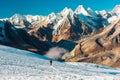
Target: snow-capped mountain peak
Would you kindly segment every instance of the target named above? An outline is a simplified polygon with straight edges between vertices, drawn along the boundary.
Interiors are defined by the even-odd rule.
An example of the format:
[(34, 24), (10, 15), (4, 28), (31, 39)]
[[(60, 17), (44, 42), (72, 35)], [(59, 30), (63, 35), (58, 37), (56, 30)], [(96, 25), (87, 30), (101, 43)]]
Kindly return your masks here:
[(18, 14), (14, 14), (13, 16), (9, 18), (10, 22), (14, 22), (19, 23), (21, 21), (27, 21), (32, 24), (34, 22), (39, 22), (45, 19), (47, 17), (38, 15), (32, 16), (34, 15), (24, 15)]
[(25, 27), (29, 24), (24, 22), (28, 22), (25, 17), (24, 15), (18, 14), (14, 14), (13, 16), (9, 18), (9, 21), (17, 27), (18, 26), (22, 26), (23, 29)]
[(120, 5), (116, 5), (113, 9), (112, 12), (113, 13), (118, 14), (116, 15), (120, 15)]
[(73, 16), (74, 13), (72, 9), (70, 8), (65, 7), (60, 13), (61, 14), (63, 15), (61, 16), (67, 16), (68, 15)]
[(20, 14), (14, 14), (10, 19), (10, 20), (14, 21), (18, 20), (16, 21), (27, 20), (24, 18), (26, 17)]
[(100, 12), (96, 10), (95, 12), (98, 16), (100, 13)]
[(61, 13), (64, 12), (68, 11), (69, 9), (70, 8), (66, 7), (61, 11)]
[(97, 13), (94, 11), (89, 7), (87, 9), (88, 12), (90, 16), (91, 14), (91, 16), (96, 18), (97, 17)]
[(56, 14), (53, 12), (47, 16), (47, 21), (50, 23), (54, 22), (56, 18)]
[(51, 18), (55, 16), (55, 13), (53, 12), (47, 16), (50, 18)]
[(52, 23), (53, 21), (54, 24), (58, 22), (60, 20), (66, 17), (72, 18), (74, 14), (73, 10), (70, 8), (65, 7), (60, 13), (55, 13), (53, 12), (47, 16), (47, 22)]
[(99, 11), (100, 15), (104, 18), (107, 19), (109, 17), (109, 13), (105, 10), (101, 10), (103, 11)]
[(87, 11), (93, 12), (93, 10), (89, 7), (88, 6)]
[(100, 14), (103, 16), (108, 13), (107, 11), (103, 10), (99, 12), (101, 13)]
[(38, 15), (32, 16), (34, 15), (25, 15), (27, 21), (31, 23), (36, 22), (36, 21), (39, 22), (45, 19), (47, 17), (45, 16)]
[(85, 9), (83, 5), (80, 5), (76, 8), (75, 13), (78, 14), (82, 14), (86, 16), (89, 16), (89, 14), (87, 10)]

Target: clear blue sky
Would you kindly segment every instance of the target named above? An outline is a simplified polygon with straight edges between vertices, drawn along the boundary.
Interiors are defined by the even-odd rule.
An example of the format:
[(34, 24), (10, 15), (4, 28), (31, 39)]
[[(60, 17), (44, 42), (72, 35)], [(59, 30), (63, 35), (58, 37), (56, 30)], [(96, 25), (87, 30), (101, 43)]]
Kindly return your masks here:
[(47, 15), (51, 13), (52, 12), (59, 12), (66, 7), (72, 8), (74, 11), (75, 9), (78, 5), (82, 5), (86, 7), (90, 7), (94, 10), (101, 10), (106, 9), (104, 10), (110, 11), (115, 5), (120, 4), (120, 0), (0, 0), (0, 18), (9, 17), (16, 13), (22, 14), (24, 15), (28, 14), (37, 15)]

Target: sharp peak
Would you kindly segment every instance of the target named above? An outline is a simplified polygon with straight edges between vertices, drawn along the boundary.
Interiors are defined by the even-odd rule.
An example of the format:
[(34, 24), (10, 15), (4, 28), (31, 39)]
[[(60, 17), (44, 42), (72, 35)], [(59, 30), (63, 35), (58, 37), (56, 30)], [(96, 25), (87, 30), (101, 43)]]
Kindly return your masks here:
[(16, 13), (12, 16), (10, 17), (25, 17), (25, 16), (21, 14)]
[(57, 14), (53, 12), (52, 12), (47, 16), (55, 16)]
[(82, 5), (77, 5), (79, 6), (75, 9), (75, 13), (77, 11), (83, 10), (87, 11), (87, 9)]
[(95, 12), (96, 14), (100, 14), (100, 11), (96, 10)]
[(92, 11), (94, 11), (89, 7), (88, 6), (87, 10)]
[(12, 20), (26, 20), (25, 16), (17, 13), (15, 14), (8, 19)]
[(65, 7), (60, 13), (64, 14), (69, 13), (73, 13), (73, 10), (71, 8)]
[(78, 8), (84, 8), (84, 9), (86, 8), (82, 5), (78, 5), (77, 9)]
[(78, 5), (78, 7), (85, 7), (82, 5)]
[(55, 12), (51, 12), (50, 14), (55, 15), (56, 13)]
[(91, 16), (90, 15), (87, 9), (82, 5), (78, 5), (78, 6), (75, 10), (74, 12), (77, 14), (83, 14), (87, 16)]
[(105, 10), (102, 10), (98, 12), (101, 14), (108, 14), (109, 12)]
[(70, 9), (67, 7), (66, 7), (62, 10), (66, 9)]
[(120, 8), (120, 5), (115, 5), (115, 8), (114, 6), (113, 10), (117, 8)]
[(61, 11), (65, 11), (67, 10), (74, 11), (70, 8), (66, 7)]

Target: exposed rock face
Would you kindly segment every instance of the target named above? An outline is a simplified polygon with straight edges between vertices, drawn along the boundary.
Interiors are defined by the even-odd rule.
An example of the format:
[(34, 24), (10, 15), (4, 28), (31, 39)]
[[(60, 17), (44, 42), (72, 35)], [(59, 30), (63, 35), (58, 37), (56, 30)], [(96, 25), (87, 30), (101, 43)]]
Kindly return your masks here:
[(79, 5), (76, 11), (74, 11), (70, 8), (66, 8), (64, 9), (59, 13), (52, 13), (47, 16), (44, 20), (39, 23), (33, 26), (36, 27), (28, 32), (30, 33), (30, 34), (35, 36), (40, 40), (44, 40), (42, 41), (49, 40), (47, 41), (57, 42), (63, 39), (66, 40), (79, 40), (79, 38), (81, 38), (84, 34), (84, 36), (88, 35), (94, 31), (105, 26), (105, 25), (109, 25), (107, 24), (107, 20), (99, 14), (95, 13), (97, 12), (91, 11), (93, 10), (89, 8), (88, 10), (81, 5), (80, 7)]
[(31, 23), (26, 20), (25, 16), (18, 14), (16, 14), (12, 16), (9, 20), (11, 23), (12, 24), (17, 27), (25, 28), (31, 25)]
[[(75, 47), (76, 43), (71, 41), (63, 40), (58, 41), (60, 42), (54, 43), (47, 41), (42, 41), (37, 38), (36, 37), (38, 36), (31, 35), (26, 32), (27, 31), (21, 28), (16, 28), (8, 21), (0, 21), (0, 44), (1, 44), (17, 48), (26, 50), (38, 53), (38, 54), (45, 55), (48, 50), (52, 47), (59, 47), (64, 48), (69, 51), (70, 51)], [(48, 39), (52, 38), (48, 35), (51, 34), (48, 30), (50, 30), (50, 28), (46, 29), (48, 28), (45, 27), (41, 29), (39, 27), (39, 30), (41, 30), (39, 34), (42, 36), (40, 37), (45, 37), (43, 36), (47, 34), (46, 38), (47, 37)], [(47, 31), (46, 32), (46, 33), (43, 32)]]
[(88, 37), (81, 39), (79, 43), (73, 50), (72, 52), (71, 50), (71, 54), (72, 58), (68, 59), (65, 60), (68, 61), (80, 61), (89, 62), (101, 64), (113, 67), (120, 67), (120, 64), (118, 64), (120, 59), (120, 20), (118, 21), (117, 21), (107, 27), (106, 27), (101, 31), (97, 34), (93, 35), (92, 35)]
[[(91, 29), (93, 28), (87, 26), (86, 23), (82, 22), (84, 21), (79, 20), (79, 18), (75, 16), (73, 17), (72, 18), (72, 19), (67, 16), (65, 17), (61, 20), (56, 23), (52, 22), (54, 23), (49, 23), (46, 21), (42, 22), (35, 26), (39, 26), (35, 28), (34, 29), (29, 31), (29, 32), (31, 35), (35, 35), (38, 39), (43, 40), (48, 40), (53, 42), (57, 42), (63, 39), (64, 40), (78, 40), (81, 36), (90, 34), (94, 29)], [(99, 28), (103, 27), (104, 26), (100, 23), (100, 25), (98, 26), (102, 26), (101, 27), (96, 27), (96, 29), (100, 29)], [(102, 20), (99, 21), (101, 22)]]
[(19, 28), (15, 28), (8, 20), (8, 22), (4, 21), (6, 22), (0, 22), (1, 25), (0, 26), (1, 29), (0, 44), (2, 44), (18, 48), (31, 51), (38, 53), (42, 55), (44, 54), (44, 52), (48, 50), (48, 49), (52, 46), (43, 41), (39, 41), (35, 36), (30, 35), (23, 29)]

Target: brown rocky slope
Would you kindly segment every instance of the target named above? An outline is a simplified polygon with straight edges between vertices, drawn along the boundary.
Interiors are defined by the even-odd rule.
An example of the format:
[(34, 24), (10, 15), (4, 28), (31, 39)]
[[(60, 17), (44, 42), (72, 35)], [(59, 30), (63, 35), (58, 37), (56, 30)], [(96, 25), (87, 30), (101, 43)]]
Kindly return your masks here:
[(72, 57), (68, 59), (66, 59), (66, 61), (70, 61), (83, 62), (88, 62), (100, 64), (105, 65), (112, 67), (120, 67), (120, 20), (119, 20), (115, 22), (107, 27), (106, 27), (98, 33), (94, 35), (92, 35), (88, 37), (84, 38), (80, 40), (78, 45), (72, 50), (70, 54), (71, 54)]

